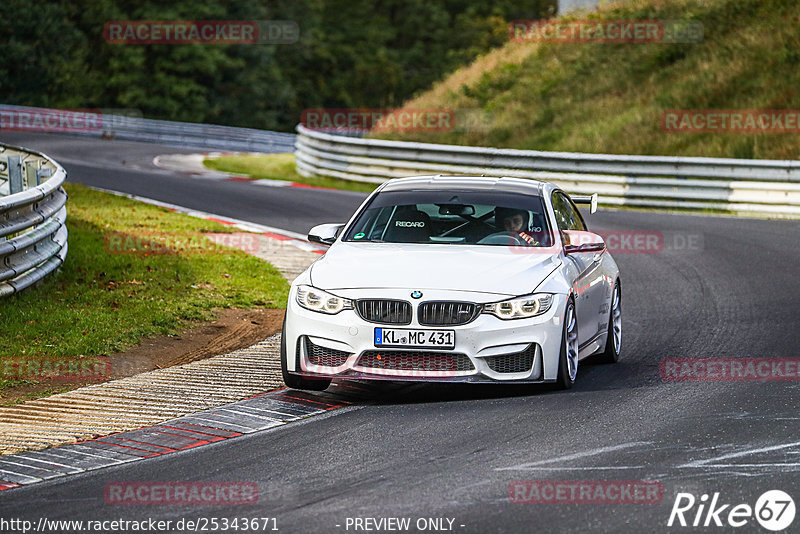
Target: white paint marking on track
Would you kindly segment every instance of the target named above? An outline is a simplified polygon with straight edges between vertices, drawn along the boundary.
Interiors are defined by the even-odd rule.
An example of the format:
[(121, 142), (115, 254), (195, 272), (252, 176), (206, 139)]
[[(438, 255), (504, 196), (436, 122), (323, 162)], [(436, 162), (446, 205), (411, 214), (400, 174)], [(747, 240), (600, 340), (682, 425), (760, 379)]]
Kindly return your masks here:
[[(632, 442), (612, 446), (602, 447), (585, 451), (570, 454), (555, 458), (526, 463), (503, 468), (496, 468), (497, 471), (512, 470), (534, 470), (541, 469), (534, 466), (563, 462), (602, 454), (641, 446), (651, 445), (651, 442)], [(614, 468), (621, 469), (626, 467), (616, 467)], [(568, 469), (580, 469), (578, 468), (565, 468)], [(543, 469), (551, 469), (549, 468), (540, 468)]]
[(555, 466), (540, 467), (542, 466), (526, 467), (520, 467), (500, 468), (495, 470), (512, 470), (514, 469), (530, 471), (601, 471), (608, 470), (612, 471), (623, 470), (629, 470), (642, 469), (648, 466), (643, 465), (627, 466), (616, 466), (579, 466), (571, 467), (567, 466), (563, 467)]
[[(794, 447), (800, 446), (800, 442), (793, 442), (791, 443), (771, 446), (731, 453), (711, 458), (700, 460), (694, 460), (685, 464), (679, 465), (678, 468), (705, 467), (714, 467), (720, 465), (716, 463), (722, 460), (726, 460), (765, 452), (769, 452)], [(800, 465), (795, 463), (789, 464), (776, 464), (779, 465)], [(740, 464), (743, 465), (768, 465), (766, 464)]]
[(678, 466), (678, 468), (753, 468), (776, 467), (789, 467), (800, 468), (800, 462), (796, 462), (792, 463), (769, 463), (747, 464), (710, 464), (699, 466), (690, 466), (686, 465)]

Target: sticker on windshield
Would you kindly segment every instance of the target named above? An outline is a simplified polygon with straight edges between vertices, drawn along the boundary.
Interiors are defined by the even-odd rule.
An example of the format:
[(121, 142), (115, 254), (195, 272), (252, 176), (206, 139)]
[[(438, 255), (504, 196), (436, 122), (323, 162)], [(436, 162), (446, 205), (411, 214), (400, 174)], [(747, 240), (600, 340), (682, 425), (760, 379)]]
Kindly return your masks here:
[(356, 233), (353, 238), (357, 240), (362, 238), (366, 236), (365, 235), (364, 233)]

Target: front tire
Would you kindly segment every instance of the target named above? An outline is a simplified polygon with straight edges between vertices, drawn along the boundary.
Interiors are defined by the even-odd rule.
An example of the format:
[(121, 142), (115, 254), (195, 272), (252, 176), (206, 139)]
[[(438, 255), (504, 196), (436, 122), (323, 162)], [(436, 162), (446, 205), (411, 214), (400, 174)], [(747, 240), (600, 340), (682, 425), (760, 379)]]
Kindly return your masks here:
[(577, 320), (575, 312), (575, 305), (571, 296), (567, 302), (565, 311), (558, 371), (556, 384), (559, 389), (571, 389), (577, 376), (578, 360), (578, 341)]
[(281, 335), (280, 353), (282, 376), (283, 380), (286, 386), (290, 388), (296, 389), (316, 391), (322, 391), (328, 388), (332, 379), (322, 378), (307, 379), (289, 372), (287, 368), (287, 354), (285, 336), (286, 317), (284, 319)]
[(621, 316), (621, 292), (619, 279), (617, 280), (613, 290), (609, 316), (608, 332), (605, 350), (597, 360), (602, 363), (615, 363), (619, 360), (620, 352), (622, 327)]

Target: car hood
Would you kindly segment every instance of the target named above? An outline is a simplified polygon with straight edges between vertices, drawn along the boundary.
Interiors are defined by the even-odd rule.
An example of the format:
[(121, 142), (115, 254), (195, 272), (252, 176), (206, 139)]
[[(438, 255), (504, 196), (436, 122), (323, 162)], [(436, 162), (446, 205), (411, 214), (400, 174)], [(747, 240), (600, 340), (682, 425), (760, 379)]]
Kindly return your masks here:
[(502, 246), (490, 246), (366, 243), (349, 243), (337, 242), (324, 256), (314, 263), (310, 271), (311, 283), (321, 289), (380, 288), (439, 289), (489, 293), (514, 296), (533, 291), (560, 263), (558, 256), (549, 249), (532, 250)]

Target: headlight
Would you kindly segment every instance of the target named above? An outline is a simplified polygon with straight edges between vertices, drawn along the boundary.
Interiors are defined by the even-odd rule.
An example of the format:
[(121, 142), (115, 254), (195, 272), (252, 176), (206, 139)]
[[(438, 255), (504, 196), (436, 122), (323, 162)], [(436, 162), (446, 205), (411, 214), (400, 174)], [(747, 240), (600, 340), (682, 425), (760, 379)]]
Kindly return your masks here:
[(346, 309), (353, 309), (352, 300), (339, 297), (322, 290), (306, 285), (298, 285), (296, 300), (300, 306), (309, 310), (329, 314), (335, 314)]
[(483, 312), (492, 314), (501, 319), (507, 319), (530, 318), (547, 312), (551, 307), (553, 300), (553, 295), (541, 293), (517, 297), (503, 301), (483, 305)]

